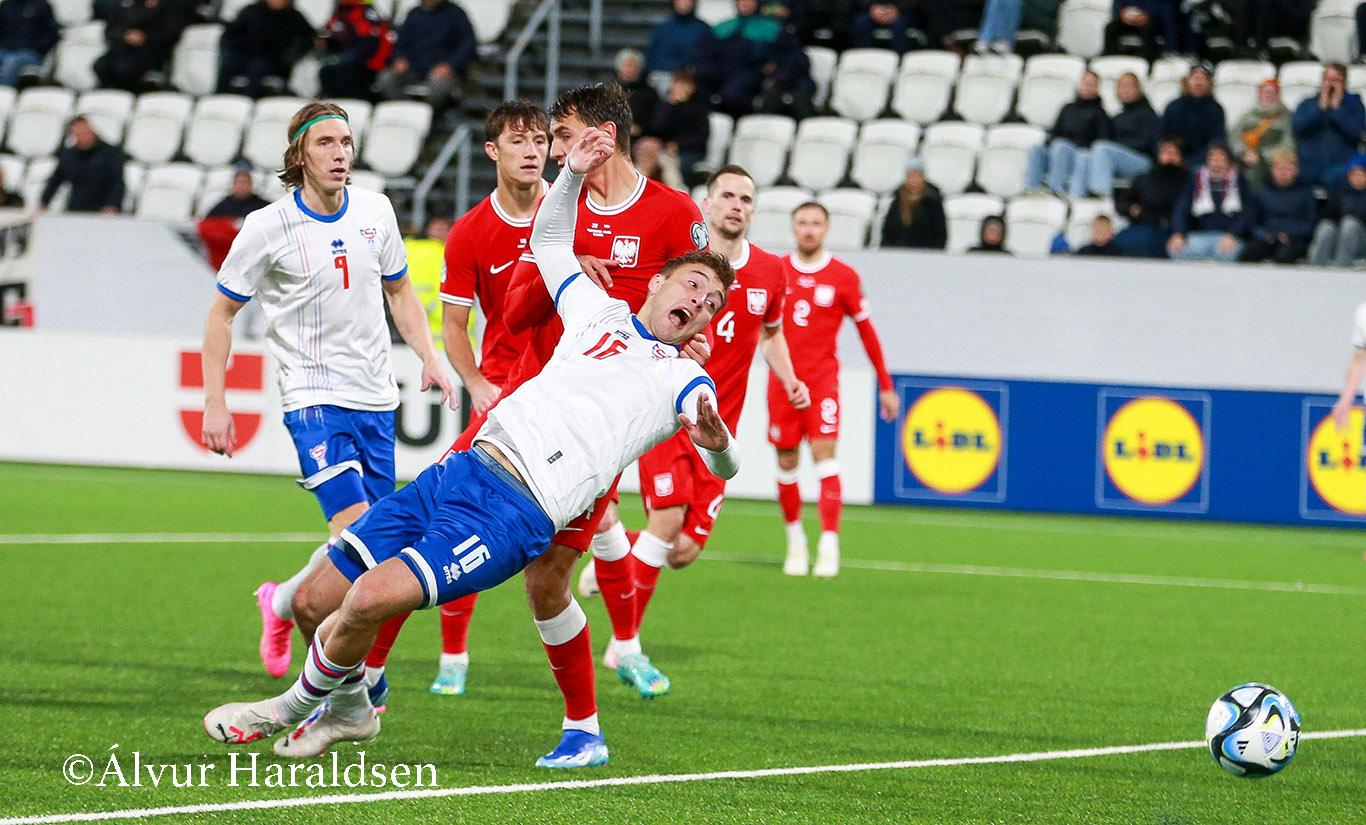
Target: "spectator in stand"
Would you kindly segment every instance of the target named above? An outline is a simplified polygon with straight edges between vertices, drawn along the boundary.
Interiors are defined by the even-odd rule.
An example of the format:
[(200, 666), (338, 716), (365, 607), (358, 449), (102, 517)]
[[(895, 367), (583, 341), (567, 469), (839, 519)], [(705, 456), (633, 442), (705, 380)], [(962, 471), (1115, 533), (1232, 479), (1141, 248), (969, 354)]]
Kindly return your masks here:
[(667, 153), (663, 142), (656, 137), (646, 136), (632, 142), (631, 152), (632, 160), (637, 169), (648, 179), (656, 181), (677, 190), (685, 190), (685, 185), (683, 175), (679, 168), (676, 157)]
[(1099, 97), (1099, 79), (1096, 73), (1088, 70), (1084, 72), (1079, 83), (1077, 98), (1061, 108), (1046, 144), (1032, 148), (1028, 156), (1025, 186), (1027, 190), (1038, 190), (1044, 182), (1046, 173), (1048, 188), (1059, 195), (1071, 194), (1074, 198), (1084, 197), (1088, 180), (1090, 147), (1097, 141), (1111, 137), (1111, 124)]
[(986, 0), (922, 0), (921, 4), (927, 24), (927, 33), (931, 48), (941, 48), (960, 51), (959, 38), (964, 35), (978, 30), (985, 10)]
[(1271, 40), (1278, 38), (1302, 43), (1308, 41), (1310, 19), (1317, 0), (1240, 0), (1233, 2), (1225, 1), (1223, 5), (1232, 13), (1234, 45), (1265, 57), (1270, 51)]
[(1188, 179), (1179, 140), (1174, 138), (1159, 140), (1155, 167), (1134, 179), (1129, 189), (1115, 192), (1116, 209), (1128, 216), (1130, 225), (1116, 235), (1114, 242), (1124, 255), (1131, 257), (1162, 258), (1167, 257), (1166, 244), (1171, 234), (1171, 219)]
[(1226, 145), (1215, 143), (1206, 149), (1206, 165), (1199, 168), (1190, 179), (1182, 193), (1172, 216), (1173, 233), (1167, 242), (1167, 253), (1174, 259), (1190, 261), (1213, 259), (1228, 262), (1236, 260), (1241, 252), (1251, 223), (1249, 193)]
[(0, 208), (21, 208), (25, 205), (22, 195), (18, 192), (11, 189), (9, 185), (4, 179), (3, 169), (0, 167)]
[(41, 210), (48, 207), (60, 186), (70, 184), (71, 188), (66, 207), (66, 212), (97, 212), (107, 215), (120, 213), (125, 193), (124, 173), (125, 157), (121, 149), (103, 142), (84, 116), (77, 116), (69, 122), (67, 145), (58, 152), (56, 167), (43, 189), (40, 199)]
[(48, 53), (61, 37), (49, 0), (3, 0), (0, 4), (0, 85), (15, 86), (26, 69), (38, 69)]
[(1356, 152), (1366, 125), (1366, 113), (1360, 95), (1346, 90), (1346, 69), (1342, 64), (1330, 63), (1324, 67), (1320, 93), (1301, 102), (1295, 111), (1291, 125), (1304, 177), (1310, 184), (1331, 187), (1341, 180), (1347, 163)]
[(1133, 178), (1148, 171), (1152, 166), (1159, 130), (1159, 118), (1144, 95), (1139, 79), (1134, 73), (1125, 72), (1116, 79), (1116, 95), (1123, 109), (1111, 119), (1111, 138), (1096, 141), (1091, 147), (1086, 175), (1089, 192), (1100, 197), (1112, 197), (1115, 177)]
[(686, 183), (691, 183), (697, 166), (705, 159), (710, 133), (709, 109), (697, 93), (695, 76), (691, 70), (684, 69), (675, 72), (669, 85), (666, 99), (658, 106), (650, 132), (665, 142), (666, 150), (675, 158)]
[(312, 47), (315, 31), (293, 4), (293, 0), (258, 0), (243, 8), (225, 28), (222, 36), (218, 92), (248, 95), (253, 98), (283, 93), (293, 65)]
[(818, 45), (842, 51), (850, 46), (850, 28), (855, 14), (853, 0), (764, 0), (759, 13), (779, 20), (804, 45)]
[(409, 12), (399, 32), (393, 51), (393, 60), (379, 75), (377, 84), (382, 96), (391, 100), (405, 98), (413, 86), (418, 88), (430, 106), (439, 110), (447, 107), (460, 98), (460, 85), (476, 55), (477, 40), (468, 16), (459, 6), (447, 0), (422, 0), (421, 4)]
[(104, 35), (109, 50), (94, 62), (93, 68), (101, 86), (139, 92), (144, 88), (146, 75), (162, 72), (188, 19), (188, 4), (155, 0), (123, 0), (110, 8)]
[(1366, 154), (1357, 154), (1349, 161), (1344, 183), (1334, 193), (1325, 211), (1325, 217), (1318, 225), (1309, 248), (1309, 265), (1350, 267), (1366, 254)]
[(1182, 13), (1180, 0), (1115, 0), (1113, 18), (1106, 28), (1104, 36), (1104, 51), (1108, 54), (1128, 54), (1140, 56), (1149, 61), (1155, 60), (1159, 53), (1191, 53), (1195, 51), (1194, 37)]
[(916, 0), (855, 0), (856, 11), (852, 24), (852, 45), (857, 48), (888, 48), (899, 54), (905, 54), (911, 47), (908, 32), (911, 25), (911, 13), (916, 4)]
[(982, 18), (975, 49), (979, 53), (993, 52), (1004, 54), (1013, 52), (1016, 36), (1020, 29), (1042, 32), (1051, 39), (1056, 28), (1061, 0), (987, 0)]
[(1091, 242), (1077, 250), (1074, 254), (1080, 256), (1123, 256), (1124, 252), (1114, 243), (1115, 235), (1113, 223), (1110, 217), (1104, 214), (1095, 216), (1091, 223)]
[(1279, 83), (1274, 79), (1267, 79), (1258, 85), (1258, 104), (1239, 118), (1231, 132), (1231, 148), (1241, 161), (1250, 185), (1257, 189), (1267, 184), (1271, 156), (1284, 147), (1294, 152), (1295, 146), (1291, 131), (1291, 113), (1281, 100)]
[(616, 80), (626, 92), (632, 115), (632, 138), (639, 137), (652, 127), (659, 104), (659, 95), (645, 79), (644, 74), (645, 63), (643, 54), (638, 49), (626, 48), (617, 52), (615, 59)]
[(1196, 158), (1204, 156), (1206, 150), (1212, 143), (1224, 144), (1226, 140), (1225, 114), (1222, 105), (1213, 97), (1212, 69), (1206, 64), (1197, 64), (1191, 68), (1182, 85), (1182, 94), (1168, 105), (1162, 116), (1160, 130), (1162, 134), (1179, 137), (1184, 151), (1188, 157)]
[(942, 250), (946, 247), (947, 235), (946, 219), (939, 190), (925, 179), (923, 161), (913, 156), (907, 163), (905, 180), (896, 192), (888, 210), (882, 229), (881, 244), (882, 248), (909, 248)]
[(676, 71), (692, 67), (699, 45), (706, 37), (710, 30), (706, 23), (700, 20), (695, 13), (696, 0), (672, 0), (672, 14), (652, 30), (646, 50), (646, 69), (649, 81), (662, 95)]
[(326, 52), (319, 74), (321, 97), (373, 99), (372, 87), (379, 71), (387, 65), (394, 48), (390, 23), (373, 8), (369, 0), (338, 0), (336, 9), (316, 43), (317, 47)]
[(966, 251), (973, 253), (988, 253), (1011, 254), (1004, 246), (1006, 231), (1004, 219), (1000, 216), (988, 216), (982, 220), (979, 231), (979, 245)]
[(786, 109), (793, 114), (802, 114), (803, 105), (808, 112), (815, 85), (809, 77), (809, 62), (799, 43), (783, 30), (783, 24), (775, 18), (758, 15), (758, 0), (736, 0), (737, 16), (717, 25), (701, 45), (698, 62), (701, 84), (715, 108), (738, 118), (755, 110), (756, 99), (762, 98), (762, 109), (775, 113)]
[(1294, 150), (1283, 148), (1276, 151), (1272, 158), (1271, 179), (1265, 187), (1252, 192), (1250, 239), (1241, 252), (1239, 260), (1245, 262), (1258, 262), (1270, 259), (1278, 264), (1292, 264), (1305, 256), (1315, 228), (1317, 205), (1309, 185), (1299, 180), (1299, 166)]
[(268, 202), (255, 193), (250, 165), (238, 165), (234, 170), (229, 193), (208, 212), (206, 218), (229, 218), (236, 219), (238, 223), (250, 213), (268, 205)]

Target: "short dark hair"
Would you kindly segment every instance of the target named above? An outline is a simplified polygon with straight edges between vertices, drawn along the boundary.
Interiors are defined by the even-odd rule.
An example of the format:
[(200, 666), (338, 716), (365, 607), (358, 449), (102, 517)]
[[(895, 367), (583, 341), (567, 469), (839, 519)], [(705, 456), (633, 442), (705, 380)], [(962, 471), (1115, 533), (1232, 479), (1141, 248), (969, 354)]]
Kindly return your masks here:
[(549, 119), (543, 110), (523, 98), (503, 103), (489, 112), (485, 121), (485, 133), (486, 141), (493, 142), (506, 130), (513, 130), (549, 133)]
[(734, 164), (728, 164), (723, 166), (710, 175), (706, 181), (706, 187), (709, 193), (713, 188), (716, 181), (723, 175), (735, 175), (744, 177), (753, 181), (752, 176), (741, 166)]
[(550, 111), (551, 119), (561, 120), (572, 115), (577, 117), (587, 125), (594, 127), (611, 121), (616, 127), (616, 147), (623, 152), (630, 153), (630, 138), (633, 122), (629, 99), (625, 91), (618, 83), (612, 82), (581, 86), (564, 92), (555, 102)]
[(809, 200), (800, 204), (791, 211), (790, 215), (794, 218), (797, 213), (804, 209), (813, 208), (820, 210), (828, 223), (830, 215), (829, 210), (822, 204), (813, 200)]
[(695, 250), (680, 255), (669, 260), (661, 270), (661, 274), (667, 279), (675, 271), (682, 267), (697, 264), (705, 266), (713, 271), (721, 282), (724, 301), (735, 279), (735, 274), (732, 266), (725, 256), (709, 250)]

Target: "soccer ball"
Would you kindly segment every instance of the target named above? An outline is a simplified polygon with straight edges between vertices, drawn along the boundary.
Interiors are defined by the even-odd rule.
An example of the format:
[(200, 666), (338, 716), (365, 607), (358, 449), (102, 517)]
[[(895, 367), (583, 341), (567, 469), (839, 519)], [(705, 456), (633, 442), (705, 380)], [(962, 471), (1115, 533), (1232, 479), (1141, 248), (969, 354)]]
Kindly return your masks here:
[(1283, 770), (1295, 755), (1300, 735), (1300, 717), (1288, 697), (1274, 687), (1257, 683), (1246, 683), (1228, 690), (1213, 703), (1206, 720), (1206, 741), (1212, 757), (1220, 766), (1237, 777), (1258, 778), (1269, 776)]

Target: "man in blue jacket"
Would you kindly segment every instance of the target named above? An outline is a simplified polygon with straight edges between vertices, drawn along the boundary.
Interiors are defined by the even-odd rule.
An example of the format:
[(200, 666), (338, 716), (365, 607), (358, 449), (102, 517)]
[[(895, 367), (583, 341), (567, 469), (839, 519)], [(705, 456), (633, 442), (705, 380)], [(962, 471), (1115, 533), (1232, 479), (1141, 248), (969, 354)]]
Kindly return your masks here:
[(696, 59), (699, 45), (710, 31), (709, 26), (695, 15), (695, 0), (673, 0), (671, 15), (655, 27), (651, 32), (646, 50), (646, 67), (649, 81), (662, 96), (675, 71), (692, 67)]
[(1299, 165), (1293, 149), (1281, 148), (1272, 155), (1271, 180), (1253, 195), (1250, 239), (1239, 256), (1241, 262), (1258, 262), (1268, 260), (1282, 264), (1294, 263), (1304, 257), (1314, 230), (1317, 211), (1317, 205), (1310, 186), (1299, 178)]
[(1173, 259), (1190, 261), (1203, 260), (1235, 261), (1241, 251), (1249, 226), (1249, 193), (1232, 159), (1229, 149), (1220, 142), (1206, 149), (1206, 164), (1196, 170), (1180, 196), (1172, 216), (1173, 233), (1167, 243), (1168, 254)]
[(410, 85), (424, 87), (424, 95), (428, 103), (437, 109), (449, 106), (458, 95), (460, 81), (476, 55), (477, 41), (469, 18), (461, 8), (448, 0), (422, 0), (421, 5), (410, 11), (399, 32), (392, 63), (377, 77), (381, 94), (389, 100), (407, 97)]
[(1226, 143), (1226, 119), (1223, 107), (1213, 96), (1212, 69), (1206, 64), (1197, 64), (1191, 68), (1184, 84), (1181, 96), (1169, 104), (1163, 113), (1159, 130), (1162, 135), (1179, 137), (1187, 157), (1195, 159), (1204, 155), (1207, 148), (1214, 143)]
[(1291, 127), (1298, 149), (1304, 177), (1312, 184), (1332, 187), (1342, 178), (1348, 161), (1356, 151), (1366, 124), (1366, 112), (1360, 95), (1346, 91), (1346, 67), (1331, 62), (1324, 67), (1319, 96), (1305, 99), (1297, 108), (1292, 119)]
[(3, 0), (0, 4), (0, 85), (15, 86), (25, 69), (41, 67), (46, 55), (59, 40), (58, 27), (48, 0)]

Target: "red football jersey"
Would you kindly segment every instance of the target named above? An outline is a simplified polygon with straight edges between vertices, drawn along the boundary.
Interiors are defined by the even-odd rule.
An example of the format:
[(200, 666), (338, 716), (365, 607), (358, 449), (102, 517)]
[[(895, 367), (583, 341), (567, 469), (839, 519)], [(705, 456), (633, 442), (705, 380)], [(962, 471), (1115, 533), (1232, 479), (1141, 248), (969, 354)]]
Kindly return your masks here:
[(479, 369), (486, 379), (496, 386), (501, 386), (526, 346), (529, 334), (513, 334), (504, 323), (505, 300), (516, 264), (528, 246), (531, 229), (531, 219), (517, 220), (506, 214), (492, 193), (464, 215), (452, 226), (445, 247), (445, 264), (440, 296), (442, 301), (454, 305), (472, 307), (476, 296), (486, 320)]
[(799, 264), (793, 255), (784, 256), (783, 262), (787, 280), (787, 288), (784, 331), (797, 377), (813, 389), (837, 381), (839, 370), (837, 355), (837, 335), (845, 316), (852, 317), (856, 323), (865, 320), (868, 316), (860, 278), (855, 270), (827, 253), (812, 266)]
[(718, 411), (732, 433), (736, 432), (748, 385), (748, 375), (763, 327), (772, 328), (782, 325), (787, 280), (782, 259), (744, 240), (740, 259), (731, 262), (737, 278), (731, 286), (726, 305), (712, 322), (712, 353), (705, 368), (715, 383), (721, 406)]

